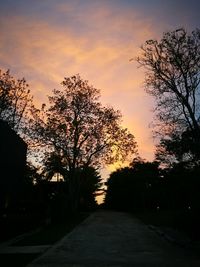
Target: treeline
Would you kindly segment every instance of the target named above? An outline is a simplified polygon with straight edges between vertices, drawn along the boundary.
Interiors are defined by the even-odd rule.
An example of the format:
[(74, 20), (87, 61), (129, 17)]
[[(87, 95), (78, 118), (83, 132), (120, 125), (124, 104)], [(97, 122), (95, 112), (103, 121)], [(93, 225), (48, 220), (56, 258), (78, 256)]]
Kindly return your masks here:
[[(36, 192), (42, 195), (48, 205), (44, 212), (49, 213), (49, 203), (54, 200), (55, 207), (75, 213), (80, 207), (89, 207), (95, 203), (95, 192), (101, 188), (100, 168), (104, 165), (126, 160), (137, 155), (137, 144), (133, 135), (121, 125), (122, 116), (120, 111), (110, 106), (103, 106), (100, 100), (100, 91), (81, 78), (79, 74), (64, 78), (59, 89), (54, 89), (47, 99), (39, 108), (35, 106), (31, 91), (25, 79), (14, 79), (9, 71), (0, 71), (0, 120), (6, 122), (12, 130), (24, 140), (28, 147), (26, 169), (22, 178), (32, 189), (41, 188)], [(199, 28), (188, 34), (185, 29), (181, 28), (170, 32), (166, 32), (160, 40), (147, 40), (141, 48), (141, 55), (135, 60), (146, 70), (145, 75), (146, 92), (155, 98), (155, 117), (153, 124), (154, 135), (158, 141), (154, 162), (147, 162), (141, 159), (133, 161), (130, 166), (112, 173), (107, 183), (108, 188), (105, 200), (107, 207), (123, 210), (139, 211), (148, 210), (179, 209), (194, 212), (198, 222), (199, 204), (198, 192), (199, 186), (200, 146), (200, 32)], [(8, 189), (8, 194), (2, 202), (2, 214), (5, 216), (12, 199)], [(48, 183), (53, 179), (63, 180), (63, 185), (55, 183), (54, 189)], [(8, 174), (1, 176), (1, 187), (5, 186)], [(34, 193), (30, 193), (31, 198), (34, 202)], [(3, 145), (6, 136), (0, 140)]]
[(200, 166), (196, 166), (193, 168), (189, 168), (183, 164), (177, 164), (172, 168), (160, 168), (158, 162), (147, 162), (139, 158), (134, 160), (130, 167), (127, 167), (117, 170), (111, 174), (107, 182), (107, 191), (105, 199), (105, 204), (107, 208), (135, 212), (155, 211), (166, 210), (179, 210), (191, 212), (198, 214), (200, 210), (200, 197), (199, 193), (200, 183)]
[[(0, 168), (5, 171), (0, 177), (0, 217), (5, 223), (5, 218), (21, 216), (29, 216), (30, 221), (34, 221), (34, 215), (48, 221), (73, 215), (80, 210), (92, 211), (98, 206), (95, 197), (101, 188), (102, 184), (99, 171), (102, 164), (108, 164), (119, 160), (123, 160), (130, 154), (136, 151), (136, 142), (134, 136), (125, 128), (121, 127), (121, 112), (109, 106), (103, 106), (100, 100), (100, 91), (81, 78), (79, 74), (63, 78), (61, 90), (54, 89), (46, 101), (38, 109), (35, 105), (32, 93), (25, 79), (17, 79), (12, 76), (9, 70), (0, 72), (0, 119), (3, 128), (7, 129), (5, 134), (0, 136), (0, 147), (1, 151)], [(16, 145), (17, 140), (25, 145), (26, 151), (24, 150), (22, 158), (17, 156), (22, 149)]]
[(196, 29), (189, 34), (183, 27), (173, 31), (164, 33), (160, 40), (148, 40), (142, 45), (140, 56), (136, 59), (140, 66), (145, 69), (145, 83), (147, 93), (154, 97), (155, 103), (155, 117), (152, 124), (153, 128), (153, 133), (157, 141), (155, 157), (155, 162), (147, 162), (140, 159), (132, 163), (130, 167), (120, 169), (111, 174), (107, 183), (107, 193), (105, 199), (106, 207), (135, 212), (152, 211), (169, 211), (178, 216), (179, 224), (188, 221), (188, 229), (195, 229), (199, 234), (200, 212), (200, 199), (199, 195), (200, 183), (200, 76), (200, 30)]

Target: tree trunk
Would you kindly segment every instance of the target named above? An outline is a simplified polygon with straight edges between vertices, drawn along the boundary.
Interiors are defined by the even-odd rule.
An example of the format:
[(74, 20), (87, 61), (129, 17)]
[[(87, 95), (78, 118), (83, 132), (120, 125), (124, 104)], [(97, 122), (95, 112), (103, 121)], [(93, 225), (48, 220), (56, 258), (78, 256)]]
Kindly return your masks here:
[(74, 172), (73, 171), (69, 177), (69, 203), (70, 211), (72, 214), (76, 214), (78, 210), (79, 198), (79, 187), (80, 189), (79, 180), (79, 175)]

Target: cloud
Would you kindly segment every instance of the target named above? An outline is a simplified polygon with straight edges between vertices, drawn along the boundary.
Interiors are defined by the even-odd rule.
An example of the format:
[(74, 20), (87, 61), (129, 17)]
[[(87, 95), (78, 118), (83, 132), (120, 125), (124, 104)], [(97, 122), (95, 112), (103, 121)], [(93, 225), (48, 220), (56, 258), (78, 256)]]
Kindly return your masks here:
[(52, 89), (59, 87), (64, 76), (69, 76), (78, 73), (91, 84), (101, 90), (103, 103), (112, 105), (116, 108), (121, 110), (124, 117), (124, 125), (130, 129), (136, 137), (143, 157), (152, 158), (152, 150), (153, 146), (147, 126), (152, 115), (150, 111), (151, 100), (142, 89), (143, 74), (142, 71), (137, 69), (135, 63), (128, 60), (137, 55), (139, 50), (139, 45), (154, 34), (149, 18), (145, 19), (138, 14), (137, 10), (129, 10), (124, 8), (122, 13), (119, 7), (114, 7), (108, 4), (100, 5), (99, 1), (84, 9), (75, 10), (77, 3), (64, 5), (63, 3), (53, 7), (57, 11), (56, 15), (52, 15), (52, 20), (48, 18), (44, 18), (38, 14), (36, 20), (34, 16), (23, 15), (1, 16), (0, 55), (0, 60), (3, 64), (3, 68), (10, 68), (12, 72), (19, 78), (25, 76), (31, 87), (37, 103), (41, 103), (46, 101), (46, 95), (50, 94)]

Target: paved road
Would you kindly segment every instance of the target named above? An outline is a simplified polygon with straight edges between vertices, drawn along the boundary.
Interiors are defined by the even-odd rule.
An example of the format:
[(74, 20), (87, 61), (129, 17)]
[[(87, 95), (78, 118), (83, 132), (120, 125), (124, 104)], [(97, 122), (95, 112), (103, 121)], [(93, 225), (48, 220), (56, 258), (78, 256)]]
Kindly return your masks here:
[(121, 267), (125, 266), (138, 267), (180, 267), (195, 267), (200, 266), (200, 259), (195, 256), (191, 253), (175, 246), (163, 239), (138, 220), (134, 218), (130, 215), (125, 213), (100, 211), (93, 214), (59, 242), (40, 257), (27, 266), (30, 267), (112, 267)]

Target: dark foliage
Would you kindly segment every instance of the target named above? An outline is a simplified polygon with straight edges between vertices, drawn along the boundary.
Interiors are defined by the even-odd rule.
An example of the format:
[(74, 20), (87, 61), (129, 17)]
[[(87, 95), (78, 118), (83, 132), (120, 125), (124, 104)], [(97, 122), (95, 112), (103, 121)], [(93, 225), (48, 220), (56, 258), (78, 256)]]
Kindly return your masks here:
[(105, 201), (107, 207), (116, 209), (134, 211), (139, 211), (149, 209), (147, 208), (154, 209), (159, 205), (160, 198), (159, 200), (158, 195), (160, 193), (158, 189), (161, 185), (161, 179), (159, 175), (159, 170), (157, 162), (145, 162), (140, 160), (138, 161), (134, 161), (131, 167), (127, 167), (116, 171), (111, 174), (108, 180), (107, 185), (107, 191)]

